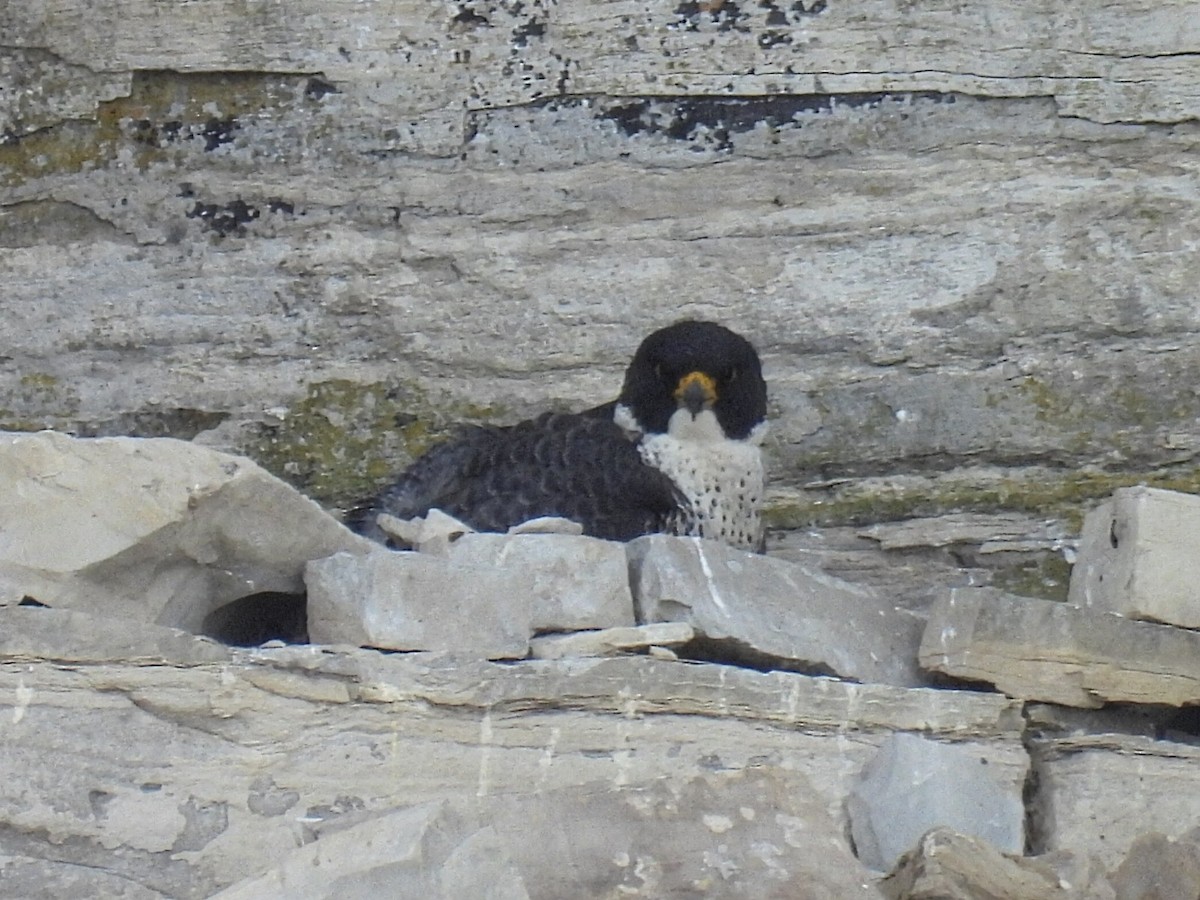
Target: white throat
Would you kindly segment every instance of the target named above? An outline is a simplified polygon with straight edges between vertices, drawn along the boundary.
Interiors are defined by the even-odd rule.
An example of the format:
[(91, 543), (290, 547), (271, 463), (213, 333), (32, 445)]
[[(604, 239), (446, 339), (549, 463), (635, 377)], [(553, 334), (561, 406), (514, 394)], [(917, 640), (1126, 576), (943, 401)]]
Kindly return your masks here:
[(695, 415), (685, 408), (680, 408), (673, 413), (668, 423), (667, 434), (681, 441), (708, 443), (725, 440), (726, 436), (714, 412), (709, 409), (702, 410)]

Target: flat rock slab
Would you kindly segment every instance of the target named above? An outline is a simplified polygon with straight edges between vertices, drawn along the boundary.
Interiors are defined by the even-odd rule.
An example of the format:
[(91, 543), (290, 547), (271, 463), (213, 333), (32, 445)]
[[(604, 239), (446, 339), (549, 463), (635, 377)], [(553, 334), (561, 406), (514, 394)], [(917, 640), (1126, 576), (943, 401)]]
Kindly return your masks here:
[(1063, 603), (1014, 596), (989, 588), (955, 589), (934, 604), (920, 649), (920, 663), (931, 670), (961, 679), (988, 682), (1012, 697), (1039, 700), (1071, 706), (1097, 708), (1107, 702), (1151, 703), (1178, 706), (1200, 703), (1200, 633), (1128, 619)]
[(196, 632), (211, 611), (235, 599), (261, 592), (302, 592), (304, 563), (343, 550), (364, 551), (369, 545), (308, 499), (249, 460), (175, 440), (126, 438), (78, 439), (54, 432), (29, 433), (0, 433), (0, 597), (10, 601), (28, 596), (48, 606), (75, 609), (119, 619), (154, 622)]
[(535, 631), (569, 631), (583, 629), (600, 629), (635, 625), (634, 613), (624, 544), (581, 535), (554, 533), (518, 533), (512, 534), (470, 533), (448, 545), (447, 558), (452, 565), (488, 569), (502, 569), (522, 574), (527, 578), (532, 627)]
[(628, 544), (632, 584), (640, 622), (676, 621), (689, 623), (700, 636), (723, 642), (751, 655), (827, 672), (863, 682), (910, 686), (926, 683), (915, 662), (923, 622), (917, 617), (896, 607), (876, 593), (797, 564), (744, 552), (713, 541), (651, 534)]
[(531, 641), (531, 656), (538, 659), (559, 659), (567, 657), (585, 657), (608, 656), (648, 649), (654, 647), (668, 647), (684, 645), (695, 637), (695, 630), (685, 623), (657, 623), (647, 625), (575, 632), (571, 634), (539, 636)]
[(308, 564), (305, 577), (308, 588), (308, 629), (313, 643), (348, 644), (403, 651), (433, 650), (491, 659), (522, 658), (528, 654), (532, 627), (533, 574), (512, 568), (466, 566), (432, 554), (378, 548), (364, 555), (341, 553)]
[(876, 871), (888, 871), (929, 829), (942, 825), (979, 838), (1003, 851), (1020, 854), (1024, 845), (1024, 809), (1020, 784), (1014, 784), (1011, 779), (999, 780), (989, 771), (987, 758), (964, 747), (931, 740), (912, 734), (893, 734), (884, 741), (877, 754), (864, 768), (859, 782), (851, 792), (847, 805), (851, 831), (859, 860)]
[(1072, 572), (1068, 600), (1077, 606), (1190, 628), (1200, 628), (1200, 592), (1196, 588), (1195, 566), (1200, 554), (1200, 496), (1144, 487), (1117, 489), (1111, 499), (1090, 512), (1084, 520), (1077, 560)]
[(141, 623), (134, 627), (128, 622), (71, 610), (31, 607), (0, 607), (0, 660), (58, 660), (82, 663), (209, 663), (230, 661), (232, 652), (229, 647), (178, 629)]

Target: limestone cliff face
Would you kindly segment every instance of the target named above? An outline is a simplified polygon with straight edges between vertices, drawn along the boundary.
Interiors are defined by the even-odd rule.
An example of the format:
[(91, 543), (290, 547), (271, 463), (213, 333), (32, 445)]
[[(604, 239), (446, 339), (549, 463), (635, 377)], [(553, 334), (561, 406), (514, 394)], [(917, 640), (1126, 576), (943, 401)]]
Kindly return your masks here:
[(248, 453), (332, 506), (366, 492), (456, 419), (512, 420), (548, 403), (574, 407), (613, 395), (626, 358), (648, 329), (683, 315), (713, 317), (744, 331), (765, 353), (777, 423), (771, 448), (776, 524), (841, 523), (962, 509), (1064, 516), (1123, 481), (1195, 485), (1200, 431), (1198, 304), (1200, 37), (1192, 3), (1095, 0), (1080, 2), (624, 2), (335, 2), (146, 4), (132, 0), (50, 0), (0, 6), (0, 427), (181, 436)]

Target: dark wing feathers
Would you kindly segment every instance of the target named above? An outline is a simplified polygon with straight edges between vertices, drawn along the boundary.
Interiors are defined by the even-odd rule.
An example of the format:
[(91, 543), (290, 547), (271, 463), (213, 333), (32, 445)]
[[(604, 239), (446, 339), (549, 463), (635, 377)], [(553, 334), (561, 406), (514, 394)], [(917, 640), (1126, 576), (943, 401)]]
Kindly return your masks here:
[(642, 534), (662, 530), (669, 516), (685, 502), (670, 478), (642, 461), (637, 448), (611, 420), (578, 414), (548, 413), (511, 427), (471, 427), (421, 457), (369, 506), (351, 513), (350, 524), (371, 537), (383, 539), (373, 521), (380, 511), (405, 519), (423, 515), (435, 506), (481, 531), (502, 531), (531, 518), (553, 514), (582, 523), (586, 534), (614, 540), (628, 540)]

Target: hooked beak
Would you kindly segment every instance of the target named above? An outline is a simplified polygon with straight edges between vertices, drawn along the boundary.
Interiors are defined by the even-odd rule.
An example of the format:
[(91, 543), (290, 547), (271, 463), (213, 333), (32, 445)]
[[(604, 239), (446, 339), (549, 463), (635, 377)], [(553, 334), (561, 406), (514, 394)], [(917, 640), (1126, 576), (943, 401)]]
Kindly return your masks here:
[(673, 393), (675, 399), (681, 408), (685, 408), (694, 416), (704, 409), (711, 409), (717, 400), (716, 383), (712, 378), (700, 371), (693, 371), (682, 377)]

